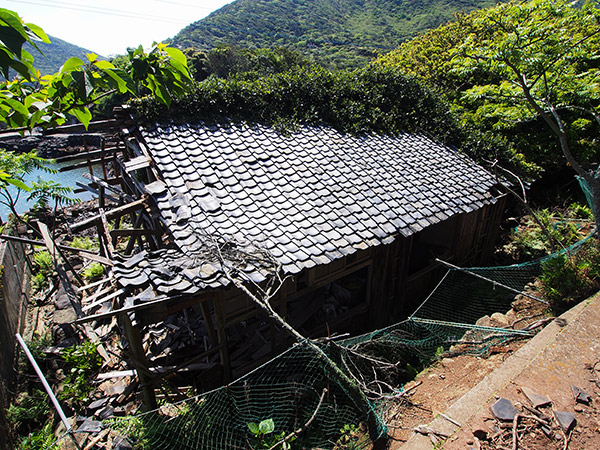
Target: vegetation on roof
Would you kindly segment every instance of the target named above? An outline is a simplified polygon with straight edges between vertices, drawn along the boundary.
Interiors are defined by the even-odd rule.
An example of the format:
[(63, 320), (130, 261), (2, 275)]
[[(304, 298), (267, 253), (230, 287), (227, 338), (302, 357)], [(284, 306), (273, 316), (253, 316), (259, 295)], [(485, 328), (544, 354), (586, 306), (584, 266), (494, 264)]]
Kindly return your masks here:
[[(317, 66), (297, 68), (287, 72), (253, 80), (245, 80), (235, 77), (226, 79), (210, 78), (196, 85), (193, 90), (167, 108), (148, 98), (133, 101), (132, 106), (135, 114), (141, 123), (173, 121), (181, 123), (236, 121), (244, 121), (272, 125), (282, 130), (291, 129), (300, 125), (330, 126), (340, 131), (355, 134), (369, 132), (393, 134), (409, 132), (426, 134), (441, 143), (466, 150), (470, 155), (489, 155), (498, 151), (492, 145), (465, 133), (454, 116), (450, 114), (448, 105), (414, 77), (401, 74), (396, 68), (368, 66), (357, 70), (332, 72)], [(510, 159), (512, 155), (504, 155), (503, 159)]]

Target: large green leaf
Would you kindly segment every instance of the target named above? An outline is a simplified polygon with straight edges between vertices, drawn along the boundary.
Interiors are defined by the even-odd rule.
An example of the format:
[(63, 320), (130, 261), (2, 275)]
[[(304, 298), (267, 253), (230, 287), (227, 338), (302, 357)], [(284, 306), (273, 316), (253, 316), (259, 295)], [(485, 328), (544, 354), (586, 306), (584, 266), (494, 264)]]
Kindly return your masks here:
[(86, 129), (87, 129), (92, 118), (92, 115), (88, 108), (82, 107), (80, 108), (74, 108), (69, 111), (72, 114), (84, 125)]
[(94, 90), (94, 86), (88, 72), (84, 70), (85, 71), (75, 71), (71, 73), (76, 86), (76, 89), (80, 99), (83, 101), (88, 101), (90, 95)]
[(273, 419), (267, 419), (260, 422), (259, 425), (260, 432), (264, 434), (269, 434), (273, 432), (275, 428), (275, 425)]
[(26, 117), (27, 117), (29, 113), (27, 108), (26, 108), (24, 104), (17, 100), (5, 97), (0, 97), (0, 102), (4, 103), (8, 105), (14, 110), (20, 114)]
[(21, 51), (23, 44), (28, 40), (12, 26), (2, 25), (4, 26), (0, 26), (0, 41), (15, 57), (20, 58), (21, 56)]
[(32, 23), (25, 23), (25, 26), (34, 34), (46, 44), (50, 44), (51, 42), (49, 38), (42, 28)]
[(81, 67), (85, 64), (84, 63), (80, 58), (76, 57), (71, 57), (62, 65), (59, 71), (59, 74), (63, 74), (72, 71)]
[(18, 179), (12, 178), (3, 178), (3, 181), (25, 191), (30, 192), (32, 189), (28, 186), (22, 181)]
[(247, 425), (249, 429), (252, 434), (256, 435), (260, 434), (260, 430), (258, 424), (254, 423), (255, 422), (251, 422), (247, 424)]

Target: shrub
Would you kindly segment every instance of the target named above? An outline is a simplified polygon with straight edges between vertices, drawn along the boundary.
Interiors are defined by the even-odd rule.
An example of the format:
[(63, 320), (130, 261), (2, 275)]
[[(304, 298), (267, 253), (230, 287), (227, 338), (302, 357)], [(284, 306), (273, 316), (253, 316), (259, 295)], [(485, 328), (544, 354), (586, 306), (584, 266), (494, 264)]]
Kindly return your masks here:
[(52, 430), (52, 422), (48, 421), (41, 430), (31, 433), (26, 437), (22, 438), (17, 447), (18, 450), (59, 450), (60, 448), (56, 441), (56, 437)]
[(67, 364), (69, 370), (65, 370), (66, 376), (63, 389), (59, 396), (61, 399), (70, 401), (73, 405), (78, 406), (84, 402), (93, 388), (89, 381), (91, 376), (97, 371), (101, 364), (101, 357), (97, 350), (98, 344), (90, 341), (84, 341), (83, 343), (64, 349), (62, 353), (62, 357)]
[(541, 285), (541, 294), (550, 304), (554, 312), (558, 314), (563, 312), (575, 303), (592, 294), (600, 288), (600, 251), (595, 240), (591, 240), (572, 255), (560, 255), (545, 262), (542, 266), (542, 273), (539, 278)]
[(32, 393), (24, 392), (19, 394), (15, 400), (9, 407), (7, 411), (7, 417), (14, 430), (31, 429), (41, 426), (45, 421), (50, 411), (47, 401), (48, 397), (46, 393), (38, 389), (34, 389)]
[(593, 220), (593, 215), (591, 210), (589, 206), (578, 203), (573, 203), (568, 207), (572, 217), (576, 219)]
[(98, 243), (94, 240), (88, 237), (74, 237), (71, 243), (72, 247), (78, 248), (86, 250), (90, 250), (97, 251), (99, 247)]
[(45, 250), (34, 253), (33, 258), (33, 272), (34, 276), (32, 282), (32, 287), (35, 293), (48, 287), (50, 278), (53, 272), (53, 261), (52, 257), (48, 251)]
[[(582, 239), (585, 234), (577, 223), (571, 220), (577, 218), (584, 220), (588, 220), (582, 217), (592, 213), (588, 207), (574, 203), (563, 213), (557, 210), (542, 209), (535, 212), (537, 219), (547, 230), (555, 246), (555, 250), (572, 245)], [(538, 259), (551, 253), (551, 246), (548, 237), (542, 230), (536, 221), (530, 216), (525, 216), (517, 227), (511, 231), (509, 241), (502, 250), (511, 255), (514, 260), (519, 261)]]

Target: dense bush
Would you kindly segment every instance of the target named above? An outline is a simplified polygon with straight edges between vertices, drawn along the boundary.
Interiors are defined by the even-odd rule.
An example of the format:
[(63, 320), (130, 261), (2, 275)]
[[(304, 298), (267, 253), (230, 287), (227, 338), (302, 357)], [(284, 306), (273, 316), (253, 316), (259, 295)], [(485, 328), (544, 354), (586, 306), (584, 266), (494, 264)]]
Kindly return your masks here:
[(550, 304), (554, 312), (560, 314), (581, 300), (596, 292), (600, 289), (600, 252), (597, 240), (593, 239), (571, 254), (565, 254), (549, 260), (542, 264), (542, 274), (539, 278), (541, 285), (541, 294)]
[[(518, 226), (512, 229), (508, 237), (508, 241), (502, 248), (502, 252), (516, 262), (529, 261), (551, 254), (553, 243), (555, 252), (574, 244), (585, 237), (593, 219), (590, 208), (584, 205), (573, 203), (565, 210), (556, 209), (552, 210), (544, 209), (534, 211), (537, 221), (531, 216), (527, 215), (522, 218)], [(547, 236), (537, 222), (539, 222), (547, 229)]]
[(287, 72), (249, 81), (237, 78), (223, 79), (210, 78), (199, 85), (180, 100), (172, 103), (170, 110), (147, 98), (133, 102), (134, 111), (142, 122), (174, 120), (179, 122), (220, 121), (226, 120), (256, 122), (275, 125), (285, 129), (291, 129), (300, 124), (317, 125), (327, 125), (347, 133), (382, 132), (393, 134), (404, 132), (414, 132), (425, 133), (446, 144), (472, 150), (481, 155), (494, 150), (488, 143), (472, 138), (463, 130), (450, 112), (447, 104), (413, 77), (403, 75), (393, 68), (372, 66), (352, 71), (331, 72), (317, 66), (298, 68)]

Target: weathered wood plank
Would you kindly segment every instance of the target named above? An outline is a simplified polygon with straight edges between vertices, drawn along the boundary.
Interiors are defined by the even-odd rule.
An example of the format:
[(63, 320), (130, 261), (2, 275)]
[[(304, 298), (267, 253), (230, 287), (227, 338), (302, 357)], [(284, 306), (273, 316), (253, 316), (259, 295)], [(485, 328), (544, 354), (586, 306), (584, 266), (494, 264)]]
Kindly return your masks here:
[(100, 221), (102, 228), (103, 232), (103, 236), (105, 239), (106, 246), (108, 253), (107, 257), (112, 258), (115, 251), (110, 234), (108, 225), (108, 221), (104, 209), (100, 208), (99, 211)]
[(90, 304), (83, 307), (83, 312), (87, 312), (95, 307), (100, 305), (107, 301), (111, 300), (125, 293), (124, 289), (119, 289), (111, 294), (98, 300), (97, 300)]
[(129, 173), (139, 169), (149, 167), (151, 162), (151, 159), (144, 155), (142, 155), (125, 162), (123, 164), (125, 171)]
[[(76, 160), (85, 159), (91, 159), (96, 158), (103, 155), (102, 150), (94, 150), (96, 151), (91, 151), (83, 153), (78, 153), (55, 158), (55, 161), (58, 163)], [(104, 151), (107, 157), (110, 156), (112, 157), (112, 153), (113, 153), (119, 150), (117, 147), (113, 147), (107, 148)]]
[(157, 230), (138, 228), (133, 229), (115, 229), (110, 231), (110, 234), (113, 239), (118, 237), (129, 236), (138, 236), (157, 235)]
[[(55, 244), (60, 250), (64, 250), (79, 254), (79, 256), (89, 259), (96, 262), (110, 266), (115, 264), (110, 260), (101, 256), (90, 250), (82, 249), (74, 247), (59, 244)], [(8, 240), (36, 246), (45, 246), (45, 242), (41, 241), (0, 234), (0, 239)]]
[[(141, 198), (125, 205), (115, 208), (105, 212), (106, 219), (110, 220), (121, 216), (144, 208), (145, 198)], [(96, 215), (83, 221), (71, 225), (71, 231), (78, 231), (89, 228), (95, 225), (98, 220), (100, 220), (100, 215)]]
[(63, 267), (62, 258), (49, 233), (47, 226), (43, 222), (38, 222), (38, 227), (42, 235), (47, 248), (53, 258), (55, 268), (59, 276), (60, 281), (67, 296), (78, 318), (82, 317), (83, 315), (80, 298), (74, 290)]

